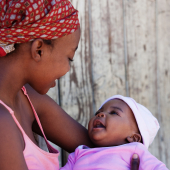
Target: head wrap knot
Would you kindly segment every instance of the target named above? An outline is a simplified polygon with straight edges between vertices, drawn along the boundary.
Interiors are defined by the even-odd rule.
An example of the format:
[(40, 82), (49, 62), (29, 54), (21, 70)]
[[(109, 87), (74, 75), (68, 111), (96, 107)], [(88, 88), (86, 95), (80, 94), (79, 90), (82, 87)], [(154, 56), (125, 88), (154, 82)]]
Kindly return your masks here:
[(5, 55), (10, 52), (14, 50), (14, 43), (21, 43), (33, 40), (37, 38), (48, 39), (55, 39), (72, 33), (76, 31), (79, 26), (78, 11), (74, 9), (71, 3), (67, 0), (36, 0), (38, 1), (30, 0), (10, 0), (8, 1), (4, 0), (0, 0), (0, 57)]

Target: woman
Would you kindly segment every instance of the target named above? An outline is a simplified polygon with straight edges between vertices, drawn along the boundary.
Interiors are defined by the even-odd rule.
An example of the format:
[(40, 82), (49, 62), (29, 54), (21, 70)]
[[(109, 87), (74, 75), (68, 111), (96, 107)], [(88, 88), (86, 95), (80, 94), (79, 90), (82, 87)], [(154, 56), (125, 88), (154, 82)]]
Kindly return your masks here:
[[(71, 153), (78, 145), (83, 144), (91, 147), (92, 145), (87, 135), (87, 130), (75, 121), (69, 116), (51, 99), (45, 94), (50, 88), (55, 86), (55, 81), (68, 72), (70, 68), (69, 61), (73, 59), (75, 51), (77, 48), (80, 36), (80, 31), (77, 11), (72, 6), (68, 0), (40, 0), (35, 2), (32, 0), (27, 1), (25, 0), (6, 1), (2, 0), (0, 3), (0, 14), (1, 18), (0, 27), (0, 101), (0, 159), (0, 169), (12, 169), (16, 170), (37, 169), (59, 169), (58, 164), (58, 151), (53, 148), (46, 140), (50, 153), (44, 152), (38, 147), (33, 135), (33, 131), (41, 135), (58, 145)], [(132, 169), (137, 165), (138, 159), (134, 159)], [(25, 84), (29, 84), (24, 87)]]

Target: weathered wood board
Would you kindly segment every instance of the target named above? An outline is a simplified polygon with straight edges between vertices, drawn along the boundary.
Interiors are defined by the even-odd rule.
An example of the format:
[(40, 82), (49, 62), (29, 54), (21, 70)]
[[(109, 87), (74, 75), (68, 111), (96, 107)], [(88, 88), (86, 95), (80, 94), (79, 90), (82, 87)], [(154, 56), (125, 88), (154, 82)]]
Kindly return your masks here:
[(113, 95), (118, 94), (126, 95), (126, 80), (125, 73), (124, 50), (124, 41), (123, 18), (122, 0), (112, 1), (96, 0), (92, 0), (91, 3), (91, 29), (90, 29), (92, 37), (92, 47), (91, 47), (93, 51), (92, 56), (92, 61), (93, 87), (94, 99), (95, 111), (97, 111), (101, 104), (109, 97)]
[(106, 98), (116, 94), (120, 94), (131, 97), (148, 108), (157, 118), (160, 123), (161, 128), (156, 138), (150, 148), (150, 152), (163, 162), (170, 168), (170, 99), (170, 30), (170, 25), (169, 21), (170, 11), (170, 1), (164, 0), (77, 0), (71, 0), (75, 8), (79, 10), (79, 15), (81, 26), (81, 37), (78, 49), (75, 55), (73, 64), (71, 62), (71, 70), (64, 77), (59, 80), (60, 99), (58, 99), (58, 89), (52, 90), (49, 95), (54, 97), (55, 101), (60, 100), (62, 108), (76, 120), (86, 127), (90, 118)]
[[(137, 1), (131, 1), (125, 0), (124, 7), (125, 20), (126, 24), (125, 26), (127, 39), (127, 61), (128, 59), (127, 71), (129, 87), (129, 95), (133, 98), (138, 102), (142, 104), (150, 110), (152, 114), (159, 118), (158, 113), (158, 102), (157, 79), (157, 68), (156, 35), (156, 13), (155, 8), (156, 4), (153, 0), (147, 1), (149, 0)], [(159, 136), (158, 134), (150, 148), (151, 153), (160, 159), (160, 155), (159, 151), (160, 143)]]
[(157, 63), (158, 71), (158, 81), (159, 103), (159, 118), (161, 122), (161, 123), (160, 144), (159, 153), (161, 157), (160, 158), (167, 166), (170, 170), (170, 117), (170, 55), (170, 24), (169, 20), (170, 14), (170, 1), (164, 0), (158, 0), (157, 3), (157, 51), (158, 59)]

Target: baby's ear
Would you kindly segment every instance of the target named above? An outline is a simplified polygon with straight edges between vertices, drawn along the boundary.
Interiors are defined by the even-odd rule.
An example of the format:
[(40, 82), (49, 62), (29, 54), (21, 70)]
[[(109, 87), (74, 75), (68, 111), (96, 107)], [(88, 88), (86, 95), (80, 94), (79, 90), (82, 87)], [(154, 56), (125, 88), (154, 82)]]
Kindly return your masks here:
[(139, 133), (135, 133), (131, 136), (128, 136), (126, 139), (129, 143), (134, 142), (141, 142), (141, 135)]

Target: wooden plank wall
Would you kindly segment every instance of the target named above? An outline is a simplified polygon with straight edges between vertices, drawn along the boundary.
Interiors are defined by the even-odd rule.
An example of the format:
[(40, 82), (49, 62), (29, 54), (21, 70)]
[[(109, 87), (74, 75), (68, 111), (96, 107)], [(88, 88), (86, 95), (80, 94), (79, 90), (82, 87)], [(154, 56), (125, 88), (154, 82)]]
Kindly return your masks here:
[[(71, 65), (71, 70), (64, 77), (60, 79), (58, 88), (50, 90), (49, 95), (53, 97), (55, 101), (60, 101), (62, 108), (76, 120), (86, 127), (90, 118), (105, 99), (113, 95), (118, 94), (129, 96), (133, 98), (138, 102), (146, 106), (159, 120), (161, 127), (157, 136), (149, 150), (154, 155), (163, 162), (170, 168), (170, 92), (170, 30), (170, 24), (169, 20), (170, 14), (170, 1), (164, 0), (70, 0), (79, 11), (79, 15), (81, 26), (81, 37), (78, 50), (75, 55), (74, 61)], [(58, 99), (58, 89), (60, 94)]]

